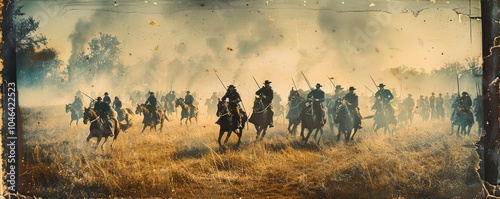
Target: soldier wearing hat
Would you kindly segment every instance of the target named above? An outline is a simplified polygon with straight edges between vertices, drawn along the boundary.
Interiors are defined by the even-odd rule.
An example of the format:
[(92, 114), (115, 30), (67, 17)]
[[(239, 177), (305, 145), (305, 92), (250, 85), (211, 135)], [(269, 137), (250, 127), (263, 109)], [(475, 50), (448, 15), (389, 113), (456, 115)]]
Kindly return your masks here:
[(356, 89), (356, 88), (352, 86), (350, 87), (349, 88), (349, 93), (346, 94), (344, 98), (348, 103), (348, 108), (350, 109), (354, 116), (354, 120), (356, 126), (357, 123), (357, 128), (360, 129), (362, 128), (361, 123), (361, 117), (358, 104), (358, 97), (356, 93), (354, 92)]
[(189, 107), (194, 107), (193, 103), (194, 101), (194, 97), (192, 96), (190, 91), (186, 91), (185, 101), (188, 106), (189, 104)]
[(173, 103), (176, 97), (175, 92), (176, 91), (168, 91), (170, 92), (166, 94), (165, 99), (166, 103), (166, 107), (163, 107), (168, 111), (166, 112), (170, 114), (175, 111), (174, 108), (174, 103)]
[(466, 110), (470, 111), (472, 104), (472, 100), (468, 93), (464, 91), (462, 94), (461, 98), (460, 96), (461, 102), (461, 107), (466, 109)]
[(269, 107), (268, 110), (269, 110), (268, 115), (269, 126), (274, 128), (273, 117), (274, 114), (272, 104), (271, 106), (274, 97), (272, 88), (271, 88), (270, 84), (271, 83), (269, 80), (265, 80), (264, 85), (264, 86), (259, 89), (255, 94), (259, 96), (262, 100), (262, 102), (265, 107)]
[(390, 102), (394, 97), (390, 90), (384, 88), (387, 86), (382, 83), (380, 83), (378, 87), (379, 87), (379, 90), (375, 93), (375, 97), (376, 99), (374, 107), (380, 102), (382, 102), (382, 106), (388, 111), (388, 113), (392, 118), (393, 122), (395, 122), (394, 110), (391, 105)]
[(430, 97), (429, 98), (429, 106), (431, 113), (431, 119), (435, 119), (437, 118), (437, 114), (435, 104), (436, 99), (435, 94), (436, 93), (432, 92)]
[[(111, 108), (109, 104), (104, 102), (103, 101), (101, 97), (97, 97), (96, 101), (94, 105), (94, 111), (98, 114), (101, 119), (103, 124), (105, 125), (109, 125), (107, 126), (110, 127), (109, 118), (113, 116), (109, 113), (111, 113)], [(111, 130), (111, 134), (110, 136), (114, 137), (114, 132), (115, 131)]]
[(415, 102), (413, 98), (412, 99), (412, 94), (408, 94), (407, 99), (406, 97), (403, 101), (403, 107), (407, 110), (408, 114), (410, 120), (412, 120), (414, 115), (413, 114), (413, 110), (415, 106)]
[(222, 97), (221, 101), (226, 101), (227, 98), (229, 100), (228, 105), (229, 110), (231, 114), (236, 114), (238, 117), (238, 128), (240, 128), (242, 127), (242, 123), (241, 119), (242, 119), (241, 111), (242, 111), (240, 106), (239, 103), (241, 102), (241, 98), (240, 95), (237, 91), (235, 86), (233, 85), (229, 85), (226, 94)]
[(109, 92), (105, 92), (104, 94), (103, 101), (104, 102), (108, 104), (111, 104), (111, 100), (108, 93)]
[(312, 99), (313, 103), (312, 102), (313, 108), (313, 110), (315, 114), (319, 114), (316, 116), (320, 116), (322, 125), (323, 124), (325, 124), (325, 116), (324, 107), (322, 103), (323, 102), (325, 101), (325, 95), (324, 91), (321, 90), (322, 85), (320, 83), (316, 83), (316, 88), (310, 92), (307, 96), (308, 99)]
[(156, 122), (155, 123), (159, 122), (159, 116), (156, 112), (157, 108), (157, 98), (155, 96), (154, 92), (149, 92), (150, 96), (147, 99), (145, 103), (146, 106), (148, 110), (149, 110), (151, 114), (152, 112), (151, 117), (152, 121)]
[(72, 106), (76, 109), (74, 110), (78, 111), (78, 113), (79, 115), (81, 111), (82, 113), (83, 107), (83, 103), (81, 98), (77, 95), (75, 95), (74, 100), (72, 103)]

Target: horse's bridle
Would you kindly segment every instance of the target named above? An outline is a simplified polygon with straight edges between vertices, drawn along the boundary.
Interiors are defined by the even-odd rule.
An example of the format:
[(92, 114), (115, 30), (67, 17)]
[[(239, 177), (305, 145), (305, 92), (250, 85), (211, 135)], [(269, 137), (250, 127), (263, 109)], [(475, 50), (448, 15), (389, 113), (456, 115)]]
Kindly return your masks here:
[(221, 117), (228, 115), (229, 115), (231, 114), (229, 110), (228, 106), (224, 105), (224, 108), (222, 112), (218, 111), (218, 116)]

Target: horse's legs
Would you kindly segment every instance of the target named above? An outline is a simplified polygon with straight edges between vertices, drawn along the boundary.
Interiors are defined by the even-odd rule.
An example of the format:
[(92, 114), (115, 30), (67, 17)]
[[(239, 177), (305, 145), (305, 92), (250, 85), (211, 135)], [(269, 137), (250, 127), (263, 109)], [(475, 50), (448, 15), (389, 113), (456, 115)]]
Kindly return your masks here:
[(222, 126), (219, 131), (218, 144), (219, 142), (220, 147), (224, 146), (221, 144), (221, 139), (224, 133), (223, 128), (222, 130)]
[(147, 124), (144, 124), (143, 128), (141, 132), (142, 134), (147, 126)]
[(261, 127), (257, 125), (255, 125), (256, 131), (256, 141), (258, 139), (261, 132)]
[(243, 128), (239, 128), (237, 129), (239, 133), (237, 133), (235, 132), (238, 137), (238, 140), (237, 145), (238, 147), (241, 142), (242, 132)]
[(304, 144), (306, 144), (313, 130), (309, 129), (308, 128), (308, 132), (306, 137), (304, 141)]
[(261, 139), (263, 139), (267, 131), (267, 125), (264, 127), (262, 127), (261, 136), (260, 140)]
[(107, 141), (108, 137), (104, 137), (104, 140), (101, 146), (101, 149), (104, 153), (104, 148), (105, 144)]
[(96, 144), (94, 147), (96, 150), (99, 145), (102, 138), (101, 136), (98, 136)]
[(232, 133), (232, 130), (229, 130), (226, 137), (224, 141), (224, 143), (225, 145), (228, 141)]
[(353, 131), (352, 135), (350, 139), (353, 140), (355, 139), (353, 139), (358, 130), (357, 128), (353, 128), (354, 132)]

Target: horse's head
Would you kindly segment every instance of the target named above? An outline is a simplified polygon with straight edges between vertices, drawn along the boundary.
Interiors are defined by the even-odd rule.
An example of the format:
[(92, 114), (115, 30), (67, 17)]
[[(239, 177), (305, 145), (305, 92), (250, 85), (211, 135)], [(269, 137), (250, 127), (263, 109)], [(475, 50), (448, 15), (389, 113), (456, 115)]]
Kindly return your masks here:
[(298, 91), (294, 90), (292, 90), (291, 92), (290, 90), (289, 99), (290, 101), (295, 100), (297, 100), (299, 98), (299, 94)]
[(182, 106), (186, 107), (187, 105), (184, 100), (183, 98), (179, 98), (175, 100), (175, 105), (176, 107), (181, 106)]
[(84, 112), (83, 117), (84, 121), (83, 119), (84, 124), (88, 124), (86, 123), (97, 118), (97, 113), (93, 110), (89, 108), (85, 108), (84, 106)]
[(220, 116), (224, 114), (229, 112), (228, 107), (228, 103), (225, 101), (223, 101), (219, 99), (217, 105), (217, 116)]
[(67, 104), (66, 103), (65, 108), (66, 113), (68, 113), (69, 112), (71, 108), (71, 104)]
[(141, 115), (141, 114), (147, 110), (143, 104), (137, 104), (136, 111), (135, 109), (135, 114)]
[(334, 105), (336, 110), (338, 111), (344, 108), (347, 108), (346, 102), (344, 98), (339, 97), (339, 98), (336, 99), (334, 103), (336, 105)]

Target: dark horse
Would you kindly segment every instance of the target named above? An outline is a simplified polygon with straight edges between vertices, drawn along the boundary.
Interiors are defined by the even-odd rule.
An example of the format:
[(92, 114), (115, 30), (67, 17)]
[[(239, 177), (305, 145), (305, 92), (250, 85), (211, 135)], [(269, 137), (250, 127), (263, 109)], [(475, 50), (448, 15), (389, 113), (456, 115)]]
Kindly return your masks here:
[(78, 126), (78, 120), (81, 118), (83, 118), (83, 111), (76, 108), (71, 104), (66, 104), (65, 108), (66, 112), (66, 113), (71, 112), (71, 117), (70, 126), (73, 121), (76, 121), (76, 125)]
[(256, 97), (254, 101), (253, 110), (252, 114), (249, 119), (248, 122), (253, 123), (256, 129), (256, 139), (263, 139), (270, 123), (270, 118), (269, 118), (267, 113), (271, 105), (270, 103), (267, 107), (264, 105), (261, 98), (260, 97)]
[[(321, 120), (322, 120), (318, 115), (318, 114), (313, 112), (314, 108), (313, 109), (313, 104), (311, 100), (307, 100), (309, 101), (306, 103), (311, 105), (305, 107), (302, 111), (300, 115), (300, 119), (302, 123), (301, 126), (301, 133), (302, 141), (304, 141), (304, 145), (308, 140), (311, 134), (315, 129), (316, 131), (314, 137), (316, 140), (317, 138), (316, 144), (319, 144), (323, 131), (322, 126), (323, 128), (324, 124)], [(308, 128), (308, 133), (306, 137), (304, 137), (304, 130)], [(321, 133), (318, 138), (318, 132), (322, 132)], [(325, 112), (325, 109), (321, 111)]]
[[(358, 130), (358, 128), (356, 128), (360, 125), (355, 123), (354, 114), (358, 114), (348, 108), (346, 101), (344, 98), (338, 98), (335, 102), (335, 110), (336, 116), (333, 121), (337, 124), (339, 124), (338, 129), (337, 141), (339, 141), (342, 133), (343, 135), (344, 133), (345, 141), (346, 142), (350, 141), (348, 139), (353, 140), (354, 136)], [(352, 132), (352, 137), (351, 135)]]
[(451, 131), (450, 135), (454, 133), (454, 126), (457, 126), (456, 136), (463, 135), (469, 135), (471, 130), (471, 128), (474, 123), (473, 113), (468, 109), (460, 107), (455, 107), (451, 117)]
[(185, 117), (186, 119), (186, 120), (185, 124), (187, 125), (188, 120), (191, 124), (192, 123), (191, 119), (194, 118), (195, 118), (196, 122), (198, 122), (197, 118), (198, 112), (198, 107), (196, 106), (191, 107), (187, 104), (185, 102), (183, 98), (178, 98), (175, 102), (175, 107), (176, 107), (180, 106), (182, 110), (181, 113), (180, 125), (182, 125), (182, 121)]
[(227, 135), (225, 141), (224, 139), (224, 144), (226, 144), (228, 140), (232, 133), (233, 131), (238, 137), (238, 141), (236, 147), (237, 145), (238, 147), (241, 142), (242, 133), (245, 126), (245, 124), (247, 120), (247, 116), (245, 112), (241, 111), (242, 116), (241, 121), (241, 125), (238, 129), (239, 119), (237, 115), (238, 114), (231, 114), (228, 107), (228, 103), (219, 99), (217, 106), (217, 109), (216, 114), (219, 118), (217, 122), (220, 126), (218, 141), (220, 147), (223, 147), (223, 144), (221, 143), (221, 139), (226, 131)]
[(163, 111), (159, 110), (156, 111), (156, 113), (150, 113), (149, 109), (143, 104), (137, 104), (136, 110), (135, 113), (141, 115), (139, 114), (143, 114), (144, 116), (142, 123), (144, 124), (143, 128), (141, 132), (143, 132), (148, 125), (150, 127), (150, 131), (154, 128), (155, 132), (157, 130), (156, 126), (160, 123), (160, 133), (162, 130), (163, 125), (165, 118), (168, 122), (168, 119), (164, 113)]
[[(387, 133), (392, 133), (394, 130), (394, 126), (396, 123), (396, 119), (394, 113), (389, 110), (393, 107), (387, 107), (391, 105), (384, 105), (382, 101), (376, 101), (374, 105), (372, 106), (372, 110), (374, 109), (375, 111), (373, 128), (373, 132), (376, 133), (379, 129), (384, 128), (384, 134)], [(391, 126), (392, 124), (393, 128), (391, 130)]]
[(302, 110), (304, 109), (305, 105), (305, 99), (299, 96), (298, 92), (296, 91), (291, 91), (290, 93), (288, 105), (289, 109), (287, 114), (286, 117), (289, 121), (289, 124), (287, 129), (290, 134), (294, 136), (295, 136), (297, 131), (297, 127), (300, 123), (299, 117)]
[(84, 124), (90, 123), (90, 132), (86, 140), (88, 143), (91, 138), (95, 137), (97, 138), (97, 142), (94, 148), (98, 147), (103, 136), (105, 140), (101, 146), (101, 149), (104, 150), (104, 145), (113, 130), (114, 134), (113, 140), (111, 144), (111, 149), (114, 142), (118, 136), (120, 131), (120, 124), (115, 118), (111, 118), (106, 121), (103, 119), (101, 119), (95, 111), (89, 108), (84, 108), (83, 120)]

